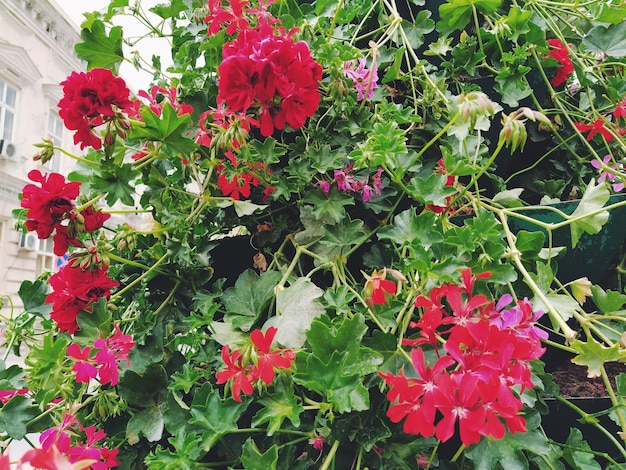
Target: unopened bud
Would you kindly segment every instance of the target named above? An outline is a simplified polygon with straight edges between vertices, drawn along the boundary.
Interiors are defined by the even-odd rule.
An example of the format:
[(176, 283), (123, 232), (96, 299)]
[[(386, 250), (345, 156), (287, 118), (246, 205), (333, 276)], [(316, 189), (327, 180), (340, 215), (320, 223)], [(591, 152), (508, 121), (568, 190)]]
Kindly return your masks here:
[(114, 134), (110, 131), (107, 131), (106, 135), (105, 133), (105, 138), (104, 140), (105, 146), (109, 147), (113, 146), (115, 142), (115, 138)]

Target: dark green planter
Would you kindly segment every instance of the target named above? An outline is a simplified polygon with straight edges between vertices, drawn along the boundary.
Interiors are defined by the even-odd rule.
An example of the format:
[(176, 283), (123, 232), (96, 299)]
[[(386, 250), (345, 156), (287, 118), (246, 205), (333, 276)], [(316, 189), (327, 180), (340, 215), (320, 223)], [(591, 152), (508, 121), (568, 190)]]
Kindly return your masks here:
[[(606, 275), (611, 273), (616, 264), (626, 236), (626, 205), (610, 211), (610, 217), (598, 234), (590, 235), (583, 232), (575, 248), (571, 248), (571, 231), (569, 225), (553, 231), (553, 247), (564, 246), (568, 249), (564, 256), (558, 260), (558, 276), (561, 281), (566, 282), (585, 276), (594, 284), (600, 283)], [(524, 215), (531, 217), (546, 223), (558, 223), (564, 220), (560, 215), (545, 208), (545, 210), (539, 210), (519, 211)], [(508, 220), (511, 228), (515, 233), (521, 230), (532, 231), (543, 230), (536, 225), (510, 216)], [(578, 207), (579, 201), (567, 201), (549, 205), (569, 215)], [(610, 197), (607, 205), (614, 204), (626, 199), (626, 194), (617, 194)], [(546, 247), (548, 241), (546, 233)]]

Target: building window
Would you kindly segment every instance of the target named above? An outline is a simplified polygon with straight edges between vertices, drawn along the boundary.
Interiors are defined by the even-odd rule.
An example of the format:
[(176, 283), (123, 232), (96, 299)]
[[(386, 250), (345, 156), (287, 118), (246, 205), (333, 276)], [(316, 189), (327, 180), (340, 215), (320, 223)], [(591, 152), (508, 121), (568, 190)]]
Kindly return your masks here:
[[(48, 118), (48, 122), (47, 135), (48, 139), (52, 140), (57, 147), (62, 146), (63, 138), (63, 131), (64, 127), (61, 119), (56, 112), (50, 111)], [(53, 158), (44, 165), (44, 166), (48, 171), (59, 172), (60, 166), (60, 152), (55, 151)]]
[(17, 90), (1, 79), (0, 80), (0, 138), (2, 139), (11, 140), (13, 131), (13, 125), (15, 118), (15, 111)]
[(52, 272), (56, 271), (56, 257), (53, 251), (53, 239), (54, 238), (50, 237), (44, 240), (40, 240), (39, 249), (37, 256), (37, 260), (36, 275), (38, 276), (45, 272)]

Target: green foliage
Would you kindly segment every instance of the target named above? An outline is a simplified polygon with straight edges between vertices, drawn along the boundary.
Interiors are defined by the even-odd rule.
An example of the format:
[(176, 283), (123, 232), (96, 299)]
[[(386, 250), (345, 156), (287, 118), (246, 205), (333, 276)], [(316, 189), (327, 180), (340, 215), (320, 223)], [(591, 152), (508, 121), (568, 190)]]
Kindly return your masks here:
[(122, 47), (122, 28), (118, 26), (111, 27), (107, 36), (105, 25), (101, 20), (96, 20), (91, 23), (90, 28), (82, 28), (81, 33), (82, 43), (76, 44), (75, 50), (79, 58), (88, 62), (88, 69), (97, 68), (106, 68), (116, 72), (124, 57)]
[[(103, 12), (87, 13), (76, 52), (89, 68), (119, 69), (125, 47), (138, 48), (128, 60), (153, 75), (153, 102), (135, 102), (132, 111), (113, 104), (110, 114), (84, 116), (88, 131), (103, 139), (103, 149), (81, 151), (69, 179), (82, 185), (77, 201), (49, 200), (57, 244), (67, 229), (71, 266), (105, 270), (120, 285), (106, 292), (94, 283), (69, 287), (47, 273), (21, 284), (17, 303), (2, 296), (7, 351), (23, 355), (24, 365), (0, 369), (0, 388), (10, 395), (27, 387), (30, 393), (1, 401), (0, 439), (19, 439), (59, 424), (71, 412), (85, 429), (92, 425), (107, 432), (103, 443), (119, 450), (120, 468), (181, 469), (211, 468), (301, 470), (312, 468), (440, 469), (599, 469), (601, 457), (575, 428), (564, 444), (542, 434), (540, 414), (559, 389), (540, 360), (507, 365), (508, 343), (472, 358), (481, 365), (478, 373), (461, 358), (472, 347), (470, 325), (484, 321), (534, 340), (539, 329), (549, 331), (549, 341), (534, 343), (536, 356), (557, 346), (592, 377), (601, 376), (606, 362), (625, 362), (624, 261), (616, 246), (611, 270), (586, 291), (589, 272), (570, 272), (565, 257), (581, 253), (624, 216), (625, 203), (614, 186), (624, 182), (625, 8), (615, 2), (505, 2), (501, 0), (381, 1), (252, 2), (230, 17), (238, 3), (220, 2), (173, 0), (142, 10), (139, 0), (113, 0)], [(442, 376), (453, 372), (475, 377), (481, 388), (480, 409), (498, 414), (511, 404), (486, 397), (496, 383), (504, 390), (520, 376), (508, 401), (520, 400), (527, 429), (497, 439), (481, 428), (480, 442), (449, 451), (450, 444), (415, 433), (419, 412)], [(122, 344), (102, 346), (118, 331), (135, 341), (127, 358), (108, 365), (120, 376), (118, 383), (77, 382), (77, 372)], [(144, 35), (128, 39), (117, 24), (120, 15), (133, 15), (146, 27), (145, 36), (171, 42), (171, 66), (150, 50), (141, 50)], [(242, 33), (246, 19), (254, 29), (259, 15), (281, 19), (281, 26), (244, 58), (236, 55), (261, 32)], [(308, 50), (321, 69), (319, 104), (313, 87), (298, 95), (310, 71), (295, 64)], [(466, 328), (454, 364), (439, 372), (435, 364), (458, 329)], [(96, 232), (82, 226), (90, 205), (115, 214)], [(611, 416), (624, 412), (625, 374), (613, 384)], [(77, 332), (61, 331), (54, 318), (76, 312)], [(413, 347), (423, 351), (430, 383), (411, 359)], [(359, 90), (371, 79), (370, 68), (378, 75), (373, 95), (358, 99)], [(20, 230), (33, 226), (25, 209), (14, 211)], [(45, 142), (36, 146), (42, 158), (60, 153)], [(72, 342), (81, 347), (82, 360), (67, 353)], [(502, 366), (498, 382), (482, 379)], [(463, 435), (464, 422), (454, 424), (455, 438)], [(491, 338), (474, 338), (483, 347), (492, 348)], [(247, 63), (269, 52), (273, 54), (254, 66)], [(229, 71), (224, 60), (243, 60)], [(439, 421), (446, 412), (440, 407), (431, 420)], [(570, 295), (576, 285), (588, 298)], [(586, 416), (591, 425), (601, 426), (595, 415)], [(552, 202), (583, 197), (565, 206)], [(62, 215), (55, 204), (73, 206)], [(626, 454), (617, 436), (617, 456)], [(507, 427), (512, 418), (494, 417)], [(429, 321), (442, 329), (427, 332)], [(83, 438), (72, 431), (73, 445)], [(553, 38), (568, 44), (562, 51)], [(289, 53), (292, 38), (298, 53)]]

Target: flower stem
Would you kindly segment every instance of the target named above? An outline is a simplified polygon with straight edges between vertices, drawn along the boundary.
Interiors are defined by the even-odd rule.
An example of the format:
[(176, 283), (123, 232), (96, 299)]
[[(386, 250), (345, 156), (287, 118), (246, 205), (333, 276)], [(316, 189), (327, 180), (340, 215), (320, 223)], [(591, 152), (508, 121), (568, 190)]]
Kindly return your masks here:
[(328, 470), (332, 462), (340, 444), (340, 441), (336, 440), (333, 444), (328, 454), (324, 460), (322, 466), (320, 466), (319, 470)]

